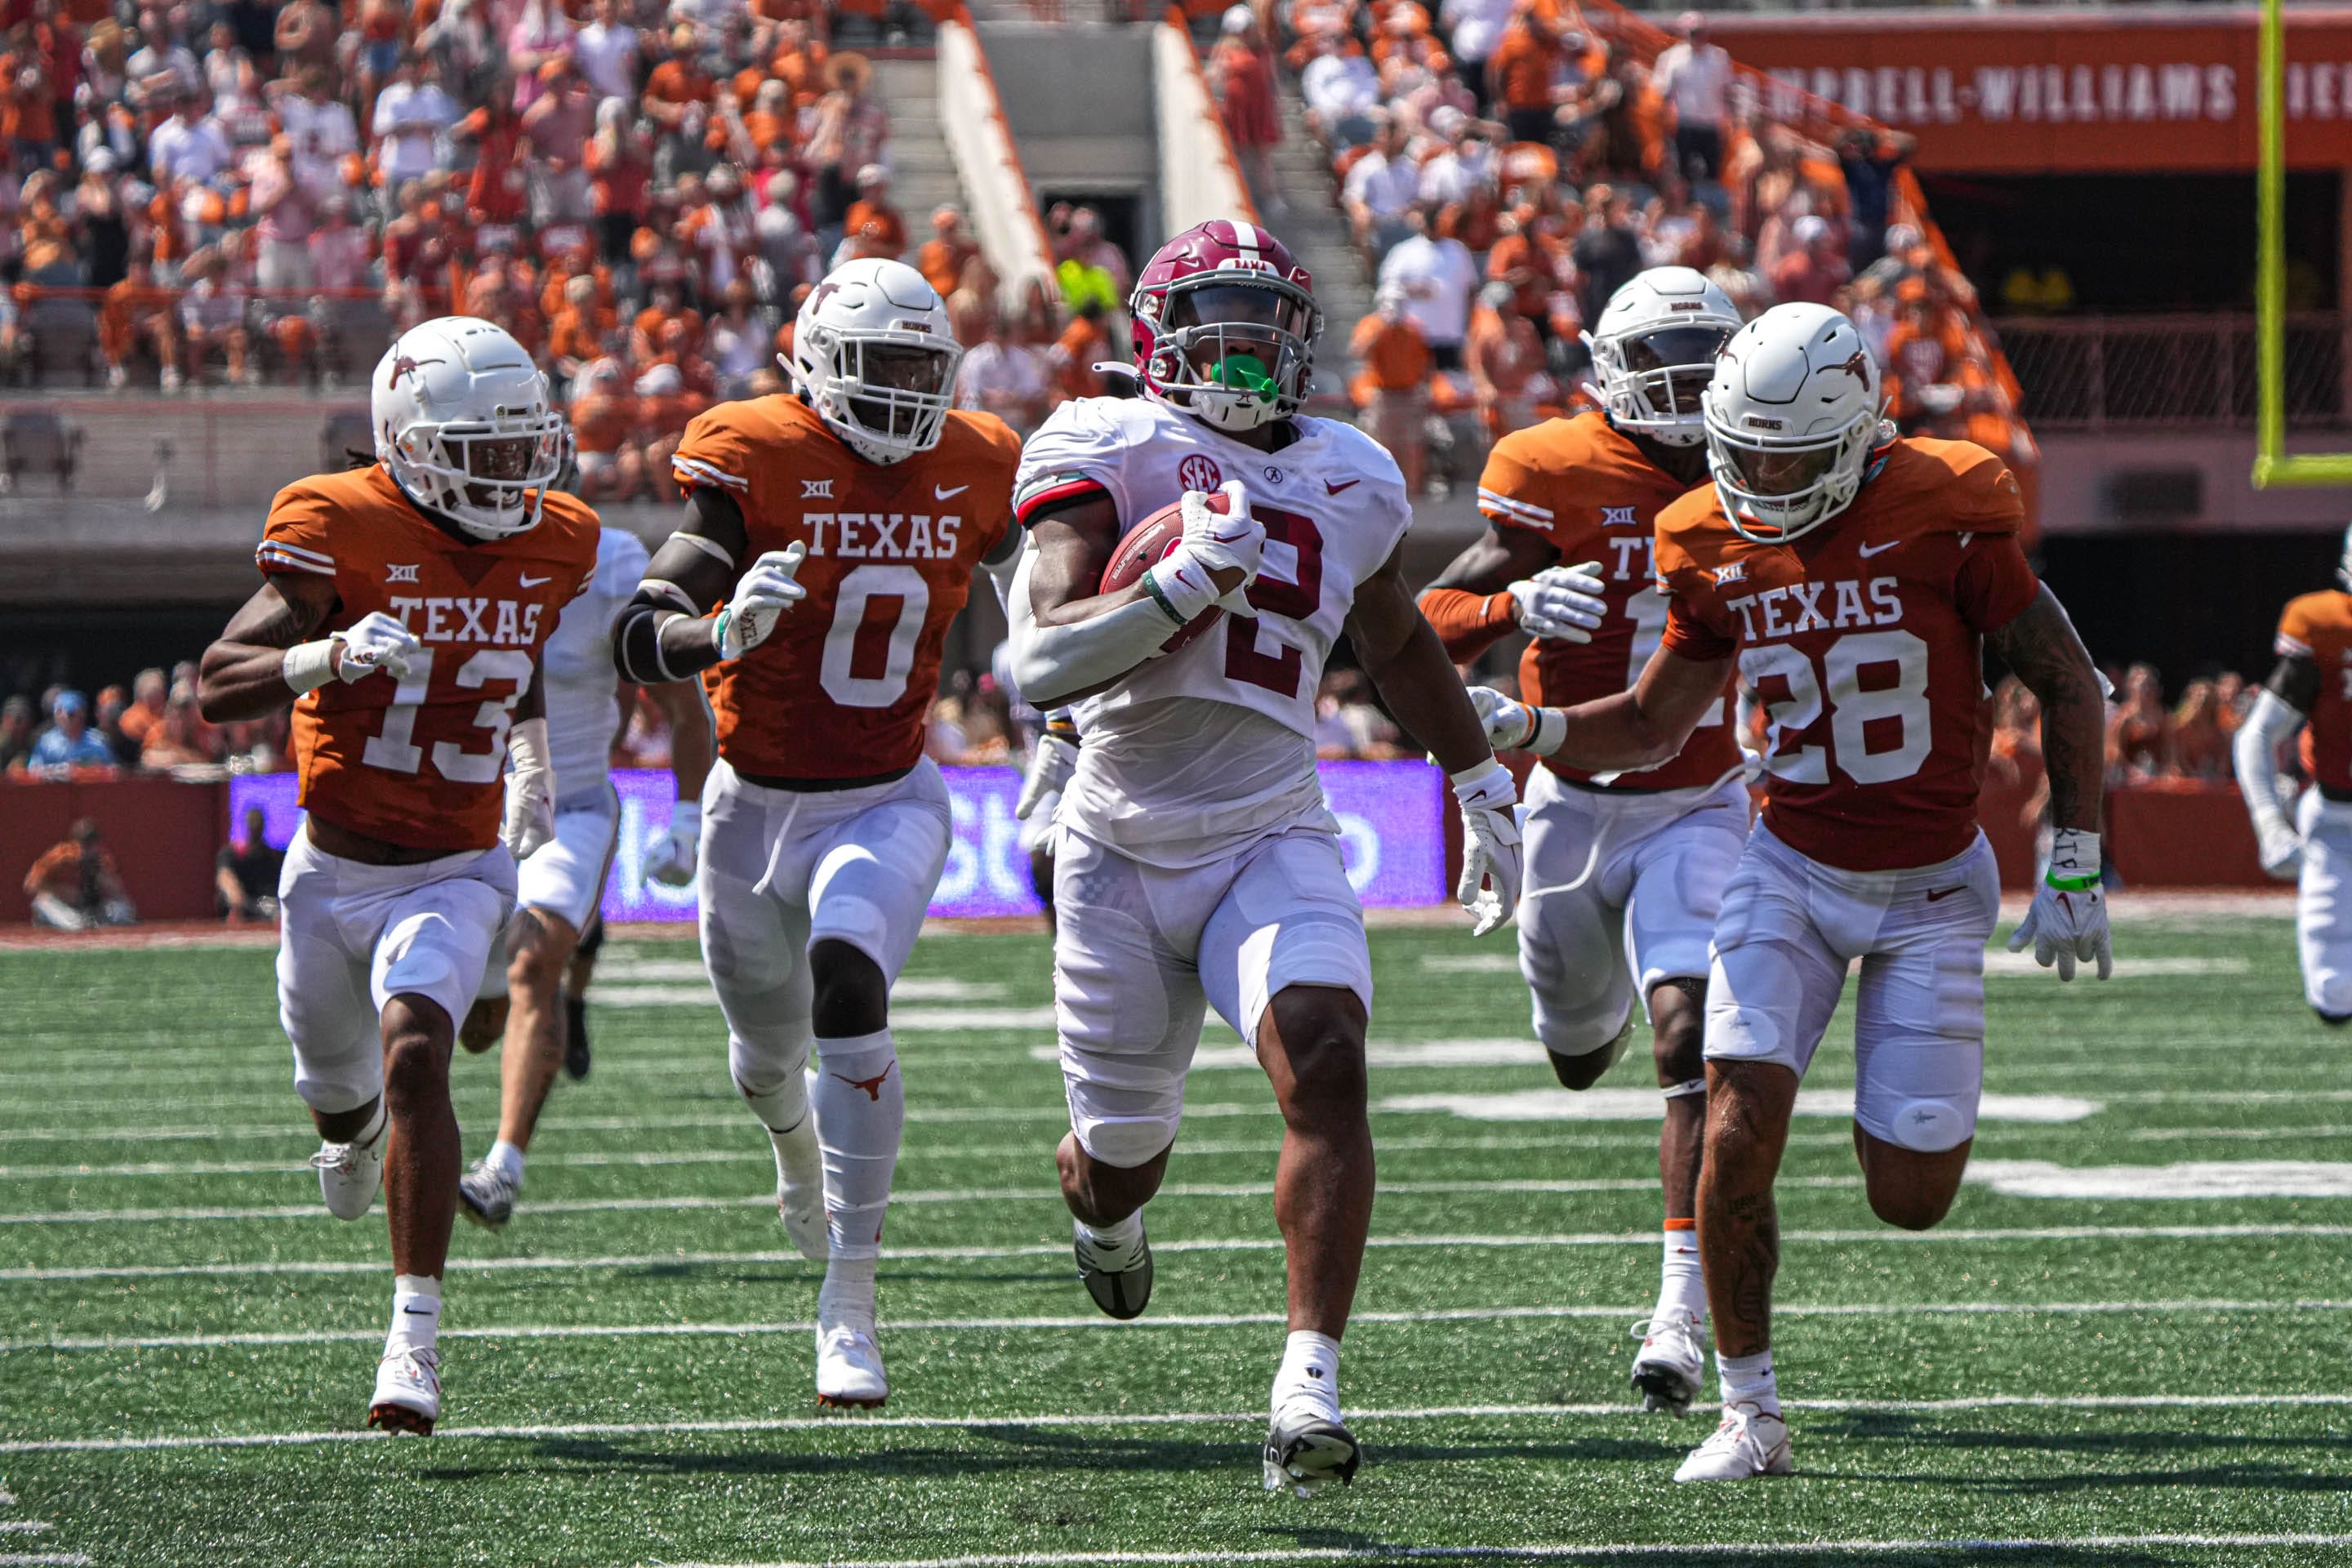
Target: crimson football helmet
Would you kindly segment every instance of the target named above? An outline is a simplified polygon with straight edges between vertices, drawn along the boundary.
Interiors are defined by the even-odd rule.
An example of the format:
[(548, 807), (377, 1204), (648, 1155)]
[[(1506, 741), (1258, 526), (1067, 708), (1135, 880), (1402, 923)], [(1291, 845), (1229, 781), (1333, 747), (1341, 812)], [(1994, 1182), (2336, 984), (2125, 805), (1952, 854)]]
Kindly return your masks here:
[(1304, 399), (1322, 313), (1313, 296), (1311, 276), (1273, 236), (1245, 221), (1212, 218), (1168, 240), (1143, 268), (1129, 301), (1135, 363), (1146, 392), (1229, 434), (1251, 429), (1294, 413)]

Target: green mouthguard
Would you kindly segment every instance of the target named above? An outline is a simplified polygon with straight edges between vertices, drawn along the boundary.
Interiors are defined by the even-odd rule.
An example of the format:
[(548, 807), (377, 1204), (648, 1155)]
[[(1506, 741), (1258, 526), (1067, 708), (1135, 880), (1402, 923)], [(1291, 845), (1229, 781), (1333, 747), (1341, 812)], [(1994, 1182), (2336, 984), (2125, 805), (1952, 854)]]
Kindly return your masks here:
[(1210, 380), (1217, 384), (1269, 397), (1273, 396), (1276, 391), (1275, 380), (1262, 361), (1255, 355), (1241, 353), (1225, 355), (1210, 373)]

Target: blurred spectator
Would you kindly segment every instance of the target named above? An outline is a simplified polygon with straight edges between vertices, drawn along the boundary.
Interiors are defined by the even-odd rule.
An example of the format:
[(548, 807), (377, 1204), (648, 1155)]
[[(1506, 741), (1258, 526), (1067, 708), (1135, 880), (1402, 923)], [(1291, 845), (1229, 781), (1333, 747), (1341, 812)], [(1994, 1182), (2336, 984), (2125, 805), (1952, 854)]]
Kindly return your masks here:
[(0, 775), (23, 773), (28, 766), (35, 738), (36, 706), (30, 698), (21, 695), (12, 695), (0, 704)]
[(1722, 169), (1729, 90), (1736, 75), (1728, 51), (1708, 40), (1704, 16), (1687, 11), (1677, 19), (1682, 40), (1661, 52), (1652, 68), (1654, 84), (1675, 110), (1674, 143), (1676, 166), (1691, 181), (1714, 180)]
[(100, 310), (99, 345), (109, 387), (119, 390), (128, 384), (131, 362), (142, 349), (157, 365), (160, 386), (165, 393), (178, 389), (182, 379), (176, 291), (157, 284), (146, 254), (134, 255), (126, 277), (108, 289)]
[(139, 672), (132, 684), (131, 702), (123, 713), (121, 729), (134, 755), (148, 733), (163, 717), (167, 702), (166, 677), (161, 668), (148, 668)]
[(229, 268), (224, 252), (207, 247), (191, 256), (184, 272), (190, 282), (180, 297), (180, 326), (184, 355), (184, 374), (191, 383), (202, 383), (205, 370), (216, 350), (221, 358), (226, 381), (233, 384), (247, 384), (257, 381), (250, 358), (250, 338), (246, 323), (247, 291), (226, 282)]
[(1405, 216), (1419, 194), (1420, 171), (1407, 154), (1408, 133), (1402, 122), (1384, 113), (1376, 119), (1370, 146), (1350, 166), (1342, 187), (1341, 200), (1357, 243), (1378, 256), (1404, 237), (1407, 231)]
[(258, 217), (257, 282), (263, 290), (308, 292), (314, 285), (310, 242), (315, 225), (314, 199), (309, 188), (299, 183), (291, 165), (291, 139), (281, 135), (272, 141), (268, 153), (255, 163), (249, 195), (250, 208)]
[(530, 211), (532, 223), (539, 227), (585, 222), (593, 212), (585, 149), (594, 128), (597, 106), (594, 89), (568, 56), (557, 56), (540, 68), (546, 89), (522, 115), (521, 132), (530, 153), (529, 174)]
[(2112, 781), (2120, 782), (2157, 776), (2163, 771), (2170, 754), (2170, 716), (2163, 705), (2160, 683), (2155, 669), (2147, 664), (2134, 664), (2126, 670), (2119, 699), (2111, 712), (2108, 729), (2108, 765)]
[(1398, 461), (1409, 495), (1419, 495), (1423, 482), (1431, 356), (1426, 341), (1408, 312), (1402, 290), (1384, 287), (1373, 312), (1358, 322), (1350, 337), (1349, 351), (1363, 365), (1356, 390), (1369, 416), (1370, 432)]
[(1356, 43), (1335, 29), (1317, 36), (1311, 44), (1313, 53), (1300, 74), (1300, 89), (1310, 130), (1333, 145), (1350, 144), (1369, 139), (1370, 119), (1381, 101), (1379, 74)]
[(110, 685), (100, 689), (96, 700), (95, 731), (104, 740), (117, 764), (121, 766), (136, 754), (137, 747), (126, 736), (123, 730), (123, 719), (129, 704), (126, 693), (120, 685)]
[(1833, 306), (1841, 289), (1849, 279), (1850, 270), (1832, 226), (1824, 218), (1809, 214), (1797, 218), (1789, 229), (1796, 246), (1771, 270), (1770, 286), (1779, 303), (1803, 302)]
[(769, 365), (772, 357), (769, 345), (772, 336), (768, 322), (752, 313), (756, 293), (750, 280), (739, 277), (726, 286), (722, 311), (710, 321), (707, 338), (707, 354), (721, 400), (749, 396), (752, 377)]
[(1037, 357), (996, 331), (991, 304), (979, 294), (960, 295), (954, 309), (954, 329), (968, 349), (959, 369), (956, 388), (956, 406), (996, 414), (1018, 432), (1026, 433), (1041, 423), (1052, 402), (1052, 387)]
[[(857, 197), (844, 216), (845, 241), (877, 246), (874, 254), (891, 258), (901, 257), (907, 249), (907, 232), (904, 218), (890, 200), (890, 178), (888, 170), (878, 163), (870, 163), (858, 170), (856, 182)], [(836, 262), (846, 257), (835, 257)]]
[(1223, 14), (1220, 39), (1211, 56), (1208, 70), (1228, 138), (1250, 190), (1271, 216), (1286, 210), (1276, 177), (1272, 153), (1283, 138), (1273, 55), (1248, 5), (1234, 5)]
[(2172, 717), (2170, 739), (2172, 750), (2168, 772), (2174, 776), (2210, 781), (2232, 779), (2231, 727), (2217, 682), (2200, 679), (2189, 682)]
[(1536, 0), (1515, 0), (1513, 16), (1496, 42), (1488, 63), (1486, 84), (1489, 103), (1499, 102), (1512, 142), (1551, 143), (1558, 140), (1559, 98), (1555, 85), (1567, 67), (1568, 55), (1553, 19)]
[(1360, 669), (1349, 668), (1327, 670), (1319, 685), (1316, 701), (1316, 747), (1318, 759), (1388, 759), (1404, 755), (1396, 726), (1373, 700), (1370, 683)]
[(1444, 0), (1438, 17), (1447, 30), (1449, 51), (1456, 72), (1483, 110), (1489, 102), (1491, 89), (1486, 68), (1513, 15), (1513, 0)]
[(67, 931), (136, 923), (136, 912), (125, 893), (112, 856), (103, 846), (96, 822), (85, 816), (72, 824), (68, 837), (42, 855), (26, 872), (23, 886), (37, 923)]
[(1885, 254), (1895, 174), (1904, 161), (1916, 150), (1916, 138), (1903, 132), (1854, 126), (1840, 136), (1836, 151), (1847, 194), (1849, 227), (1847, 258), (1853, 271), (1864, 270)]
[(1419, 330), (1434, 368), (1446, 371), (1461, 370), (1463, 343), (1468, 329), (1471, 301), (1481, 281), (1480, 269), (1466, 247), (1455, 238), (1431, 238), (1424, 213), (1417, 207), (1407, 210), (1407, 234), (1391, 248), (1380, 266), (1377, 281), (1380, 291), (1402, 297), (1403, 311)]
[(1570, 250), (1579, 279), (1577, 303), (1584, 321), (1597, 321), (1608, 300), (1645, 265), (1633, 225), (1630, 196), (1606, 184), (1593, 184), (1585, 195), (1585, 226)]
[(209, 763), (221, 760), (215, 744), (218, 738), (198, 715), (194, 690), (184, 688), (172, 693), (163, 719), (147, 731), (139, 755), (139, 766), (155, 772)]
[(824, 69), (829, 90), (819, 100), (803, 152), (805, 163), (816, 174), (813, 218), (820, 233), (841, 224), (858, 193), (850, 182), (864, 168), (885, 162), (889, 133), (887, 112), (870, 96), (872, 68), (864, 56), (853, 52), (832, 56)]
[(261, 805), (248, 805), (244, 816), (242, 835), (221, 848), (216, 858), (215, 880), (216, 910), (229, 925), (274, 922), (278, 916), (278, 890), (285, 858), (284, 851), (271, 847), (267, 840), (267, 816)]
[(1099, 299), (1090, 298), (1079, 304), (1049, 352), (1049, 361), (1062, 398), (1089, 397), (1101, 395), (1101, 379), (1093, 366), (1109, 356), (1112, 345), (1104, 324), (1108, 310)]
[(638, 31), (629, 24), (622, 0), (594, 0), (593, 18), (573, 36), (572, 56), (599, 99), (630, 99), (635, 93), (641, 46)]
[(103, 736), (90, 726), (88, 701), (81, 692), (69, 689), (59, 692), (51, 703), (51, 724), (34, 740), (26, 763), (34, 773), (61, 775), (71, 770), (85, 768), (112, 768), (118, 764), (115, 753)]
[(945, 204), (933, 211), (931, 217), (932, 237), (918, 249), (915, 265), (943, 299), (956, 292), (967, 264), (980, 254), (980, 247), (972, 237), (960, 207)]
[(1102, 233), (1099, 215), (1091, 206), (1076, 206), (1069, 215), (1066, 245), (1066, 258), (1076, 262), (1088, 275), (1107, 280), (1114, 311), (1122, 304), (1132, 289), (1132, 270), (1124, 251)]
[(288, 154), (292, 177), (314, 202), (343, 188), (343, 162), (361, 149), (357, 121), (348, 104), (335, 96), (335, 71), (327, 66), (306, 68), (291, 84), (292, 89), (278, 94), (272, 104), (281, 131), (289, 144)]
[[(181, 180), (202, 185), (229, 167), (235, 159), (230, 141), (217, 118), (209, 113), (200, 97), (193, 91), (178, 93), (171, 118), (156, 128), (149, 141), (149, 168), (157, 184), (169, 187)], [(20, 141), (19, 157), (26, 155)]]
[(439, 161), (439, 142), (462, 116), (457, 103), (439, 86), (439, 68), (431, 60), (413, 53), (403, 56), (391, 84), (378, 95), (372, 121), (373, 133), (377, 140), (377, 167), (386, 190), (396, 191), (433, 172)]

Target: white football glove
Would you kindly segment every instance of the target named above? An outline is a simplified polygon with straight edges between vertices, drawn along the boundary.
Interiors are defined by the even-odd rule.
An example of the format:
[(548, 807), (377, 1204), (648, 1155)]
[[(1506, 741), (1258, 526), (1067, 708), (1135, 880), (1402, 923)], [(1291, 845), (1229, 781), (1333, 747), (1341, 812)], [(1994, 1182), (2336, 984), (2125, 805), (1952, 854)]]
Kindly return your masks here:
[(720, 613), (714, 623), (713, 640), (722, 661), (736, 659), (768, 638), (782, 615), (806, 595), (806, 591), (794, 576), (807, 552), (804, 542), (796, 540), (782, 550), (762, 553), (740, 578), (728, 605)]
[(1532, 706), (1490, 688), (1470, 687), (1467, 691), (1494, 750), (1526, 750), (1538, 755), (1551, 755), (1565, 739), (1565, 721), (1559, 710)]
[[(1185, 623), (1213, 605), (1241, 614), (1249, 614), (1245, 594), (1259, 574), (1266, 531), (1253, 515), (1244, 483), (1234, 479), (1219, 487), (1228, 507), (1223, 513), (1211, 510), (1209, 491), (1186, 490), (1179, 500), (1183, 535), (1179, 544), (1150, 570), (1154, 581)], [(1240, 570), (1241, 581), (1232, 591), (1220, 595), (1207, 577), (1208, 572)]]
[(422, 648), (419, 639), (394, 616), (380, 611), (368, 614), (345, 630), (331, 635), (331, 639), (343, 645), (336, 667), (336, 674), (344, 683), (356, 682), (379, 670), (392, 675), (396, 681), (407, 679), (413, 657)]
[(680, 800), (673, 805), (668, 829), (662, 840), (646, 856), (643, 867), (646, 879), (667, 887), (684, 887), (694, 881), (700, 828), (700, 807), (697, 802)]
[(2268, 820), (2257, 820), (2256, 827), (2258, 855), (2263, 870), (2274, 879), (2291, 882), (2298, 879), (2304, 854), (2304, 842), (2294, 827), (2274, 813)]
[(1039, 735), (1028, 764), (1013, 813), (1016, 819), (1026, 821), (1048, 796), (1064, 789), (1076, 770), (1080, 747), (1049, 729)]
[(1522, 877), (1521, 837), (1515, 811), (1517, 791), (1508, 770), (1492, 760), (1450, 776), (1462, 810), (1464, 829), (1462, 869), (1456, 895), (1461, 906), (1474, 916), (1474, 936), (1484, 936), (1512, 919), (1519, 897)]
[(2054, 832), (2051, 864), (2026, 915), (2008, 942), (2009, 952), (2021, 952), (2030, 941), (2034, 944), (2035, 961), (2044, 968), (2055, 963), (2061, 982), (2072, 981), (2078, 961), (2095, 961), (2100, 980), (2111, 976), (2113, 964), (2107, 911), (2100, 884), (2101, 855), (2099, 835), (2084, 830), (2061, 829)]
[(554, 837), (554, 778), (549, 760), (546, 720), (542, 717), (515, 721), (507, 739), (512, 766), (506, 781), (505, 808), (500, 837), (517, 861), (527, 859)]
[(1581, 644), (1590, 642), (1593, 632), (1601, 625), (1607, 611), (1599, 562), (1570, 566), (1556, 565), (1508, 585), (1516, 620), (1520, 627), (1537, 638)]

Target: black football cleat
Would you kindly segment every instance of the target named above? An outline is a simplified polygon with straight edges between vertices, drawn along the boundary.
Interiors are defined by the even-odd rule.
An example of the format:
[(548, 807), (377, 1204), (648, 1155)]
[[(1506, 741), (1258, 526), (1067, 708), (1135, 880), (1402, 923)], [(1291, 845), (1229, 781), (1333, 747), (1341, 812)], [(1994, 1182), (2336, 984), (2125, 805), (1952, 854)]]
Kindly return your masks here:
[(1311, 1498), (1335, 1479), (1344, 1486), (1350, 1484), (1361, 1460), (1361, 1447), (1344, 1425), (1311, 1415), (1277, 1415), (1271, 1426), (1263, 1450), (1265, 1489), (1272, 1493), (1288, 1489), (1300, 1499)]
[(1147, 1308), (1153, 1284), (1153, 1262), (1148, 1240), (1140, 1237), (1129, 1254), (1099, 1247), (1079, 1226), (1073, 1247), (1080, 1279), (1099, 1310), (1115, 1320), (1127, 1321), (1139, 1317)]
[(574, 1080), (583, 1080), (589, 1074), (592, 1065), (592, 1051), (585, 1022), (585, 997), (564, 990), (562, 995), (566, 1025), (566, 1034), (563, 1066), (568, 1076)]

